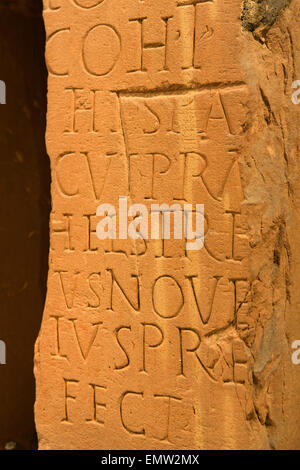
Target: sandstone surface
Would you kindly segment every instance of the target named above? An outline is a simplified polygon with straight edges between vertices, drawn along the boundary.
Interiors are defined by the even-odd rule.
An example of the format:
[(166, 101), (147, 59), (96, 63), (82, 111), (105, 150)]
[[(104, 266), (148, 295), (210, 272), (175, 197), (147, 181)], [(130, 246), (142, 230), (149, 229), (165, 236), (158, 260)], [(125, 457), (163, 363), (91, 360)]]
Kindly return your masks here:
[[(299, 77), (299, 2), (220, 0), (45, 0), (44, 16), (47, 34), (46, 56), (49, 75), (48, 90), (47, 145), (52, 171), (51, 239), (47, 301), (35, 355), (37, 394), (35, 413), (40, 449), (290, 449), (300, 447), (299, 413), (300, 367), (291, 362), (292, 343), (300, 337), (299, 314), (299, 109), (291, 100), (293, 82)], [(202, 250), (186, 251), (185, 240), (99, 240), (96, 235), (97, 207), (105, 202), (118, 207), (118, 196), (126, 196), (131, 204), (205, 204), (205, 240)]]

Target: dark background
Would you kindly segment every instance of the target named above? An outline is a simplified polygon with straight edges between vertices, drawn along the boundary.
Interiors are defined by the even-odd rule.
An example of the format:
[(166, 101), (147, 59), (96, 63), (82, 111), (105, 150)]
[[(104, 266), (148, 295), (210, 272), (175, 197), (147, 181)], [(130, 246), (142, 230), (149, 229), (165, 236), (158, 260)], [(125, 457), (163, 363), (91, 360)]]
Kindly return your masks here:
[(50, 168), (45, 146), (47, 75), (44, 59), (45, 35), (42, 13), (42, 0), (0, 0), (0, 80), (6, 81), (7, 93), (7, 105), (0, 105), (0, 339), (6, 343), (7, 353), (6, 365), (0, 365), (0, 448), (15, 447), (6, 443), (13, 441), (18, 449), (31, 449), (36, 447), (36, 439), (33, 413), (35, 390), (33, 371), (33, 358), (34, 344), (40, 327), (45, 297), (49, 245), (48, 236), (50, 197)]

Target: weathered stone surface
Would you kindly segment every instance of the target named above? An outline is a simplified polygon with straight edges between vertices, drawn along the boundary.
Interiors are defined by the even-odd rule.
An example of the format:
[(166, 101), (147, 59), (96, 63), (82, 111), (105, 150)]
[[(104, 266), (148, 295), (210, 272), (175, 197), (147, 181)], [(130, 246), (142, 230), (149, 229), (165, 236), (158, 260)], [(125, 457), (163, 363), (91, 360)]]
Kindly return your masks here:
[(290, 0), (244, 0), (243, 6), (242, 17), (242, 21), (243, 27), (247, 30), (252, 31), (261, 25), (265, 26), (265, 27), (273, 25), (280, 12), (290, 4)]
[[(242, 449), (297, 448), (299, 444), (299, 369), (291, 362), (291, 343), (300, 336), (297, 307), (299, 303), (297, 262), (298, 258), (297, 206), (299, 186), (297, 118), (300, 111), (291, 101), (291, 85), (298, 71), (297, 1), (281, 11), (254, 35), (243, 28), (241, 1), (139, 0), (48, 0), (44, 14), (48, 39), (49, 100), (47, 142), (52, 168), (52, 211), (50, 263), (46, 309), (35, 353), (37, 386), (36, 419), (40, 449)], [(128, 196), (131, 203), (197, 203), (205, 205), (205, 243), (201, 251), (186, 251), (183, 240), (112, 240), (100, 241), (96, 235), (96, 210), (100, 203), (118, 204), (118, 196)]]

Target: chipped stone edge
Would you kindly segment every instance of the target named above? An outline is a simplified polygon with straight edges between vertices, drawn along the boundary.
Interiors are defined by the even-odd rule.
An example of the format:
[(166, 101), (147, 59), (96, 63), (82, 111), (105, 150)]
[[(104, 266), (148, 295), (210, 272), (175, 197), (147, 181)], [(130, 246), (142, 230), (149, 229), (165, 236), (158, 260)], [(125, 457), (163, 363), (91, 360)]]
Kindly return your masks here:
[(242, 29), (246, 31), (254, 32), (258, 28), (268, 28), (273, 25), (280, 13), (290, 5), (291, 0), (243, 0), (241, 20), (242, 22)]

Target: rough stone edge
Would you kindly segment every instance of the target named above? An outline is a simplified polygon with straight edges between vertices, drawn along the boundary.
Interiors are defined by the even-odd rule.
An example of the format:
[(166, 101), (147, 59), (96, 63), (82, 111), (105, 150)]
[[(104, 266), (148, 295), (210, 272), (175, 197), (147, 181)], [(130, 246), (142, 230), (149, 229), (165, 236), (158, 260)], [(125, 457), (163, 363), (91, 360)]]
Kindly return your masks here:
[(291, 1), (292, 0), (244, 0), (241, 18), (242, 22), (242, 27), (244, 30), (254, 32), (257, 28), (262, 27), (267, 28), (273, 25), (281, 11), (288, 7)]
[[(295, 405), (291, 399), (290, 389), (295, 387), (292, 378), (293, 374), (286, 369), (290, 361), (289, 355), (291, 327), (289, 317), (294, 308), (295, 288), (292, 284), (292, 277), (295, 272), (296, 255), (293, 237), (293, 225), (292, 221), (295, 216), (295, 196), (299, 166), (297, 162), (297, 136), (292, 126), (295, 125), (296, 109), (291, 106), (291, 85), (297, 71), (296, 52), (292, 21), (295, 17), (296, 4), (295, 0), (244, 0), (242, 6), (241, 25), (246, 38), (246, 45), (243, 58), (251, 99), (248, 105), (249, 113), (246, 128), (247, 145), (241, 167), (242, 181), (245, 194), (244, 206), (248, 215), (250, 242), (250, 267), (252, 275), (251, 304), (251, 316), (255, 323), (254, 333), (252, 337), (244, 338), (253, 358), (253, 378), (252, 397), (255, 413), (248, 417), (254, 426), (259, 422), (266, 435), (269, 449), (292, 449), (299, 446), (299, 431), (294, 427), (292, 436), (289, 427), (294, 425)], [(270, 148), (276, 149), (273, 160), (268, 153)], [(277, 76), (278, 68), (282, 68), (282, 72)]]

